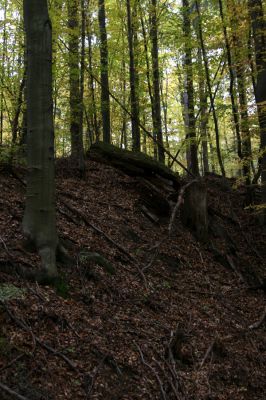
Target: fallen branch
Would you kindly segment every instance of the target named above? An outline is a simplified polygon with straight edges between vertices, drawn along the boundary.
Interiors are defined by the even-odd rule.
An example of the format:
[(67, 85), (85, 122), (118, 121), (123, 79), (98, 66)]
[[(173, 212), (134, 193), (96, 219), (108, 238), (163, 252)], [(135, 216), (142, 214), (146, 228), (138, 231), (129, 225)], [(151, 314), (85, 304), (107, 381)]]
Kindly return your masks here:
[(176, 204), (171, 215), (169, 224), (168, 229), (168, 235), (170, 236), (172, 232), (174, 221), (175, 220), (178, 209), (180, 208), (184, 200), (184, 195), (186, 190), (193, 184), (198, 181), (195, 179), (194, 179), (182, 187), (179, 193), (178, 199)]
[(136, 346), (138, 350), (143, 364), (151, 370), (157, 381), (159, 385), (162, 396), (164, 400), (167, 400), (166, 393), (163, 387), (163, 384), (158, 374), (155, 370), (150, 364), (145, 361), (143, 353), (140, 347), (135, 343)]
[(99, 234), (104, 237), (107, 241), (113, 245), (125, 255), (132, 261), (133, 261), (138, 271), (144, 282), (146, 287), (147, 287), (147, 281), (142, 269), (139, 266), (139, 261), (132, 255), (122, 246), (118, 243), (116, 242), (108, 235), (99, 228), (90, 222), (84, 213), (74, 207), (68, 203), (66, 202), (61, 198), (61, 201), (63, 205), (73, 213), (82, 219), (85, 224), (90, 227)]
[(78, 370), (75, 364), (66, 356), (60, 352), (56, 350), (43, 341), (33, 333), (31, 328), (24, 323), (24, 322), (14, 315), (6, 304), (1, 300), (0, 299), (0, 304), (2, 305), (12, 321), (16, 323), (20, 328), (27, 332), (31, 334), (32, 337), (34, 342), (38, 343), (39, 345), (47, 350), (53, 354), (63, 359), (69, 366), (69, 367), (77, 372)]
[(182, 187), (179, 193), (177, 201), (175, 205), (171, 214), (170, 219), (168, 226), (167, 232), (163, 235), (163, 237), (152, 249), (154, 252), (152, 257), (150, 261), (142, 270), (143, 273), (145, 271), (152, 266), (154, 262), (158, 255), (161, 245), (170, 237), (172, 232), (175, 219), (178, 211), (182, 204), (184, 200), (184, 196), (185, 192), (190, 186), (196, 182), (198, 181), (196, 179), (191, 181)]
[(0, 388), (7, 393), (12, 396), (15, 397), (20, 400), (30, 400), (24, 396), (21, 395), (16, 392), (4, 384), (0, 383)]

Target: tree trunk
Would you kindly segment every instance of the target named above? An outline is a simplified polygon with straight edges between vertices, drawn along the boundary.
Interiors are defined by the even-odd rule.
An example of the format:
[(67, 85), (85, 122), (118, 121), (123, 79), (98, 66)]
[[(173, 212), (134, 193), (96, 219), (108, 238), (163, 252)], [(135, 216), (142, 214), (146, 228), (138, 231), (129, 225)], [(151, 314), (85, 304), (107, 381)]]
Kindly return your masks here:
[(201, 18), (201, 14), (198, 0), (196, 0), (195, 3), (197, 12), (199, 19), (199, 35), (202, 52), (205, 69), (207, 83), (209, 95), (212, 111), (215, 129), (216, 148), (217, 152), (217, 156), (221, 172), (224, 177), (225, 175), (225, 171), (222, 158), (220, 147), (220, 142), (219, 129), (218, 120), (215, 107), (214, 101), (214, 97), (212, 91), (210, 75), (207, 55), (203, 38), (203, 36)]
[(165, 163), (165, 155), (163, 149), (163, 138), (162, 129), (161, 110), (160, 87), (159, 65), (158, 48), (158, 31), (157, 8), (157, 0), (152, 0), (150, 5), (151, 9), (151, 22), (150, 33), (152, 45), (152, 49), (151, 53), (152, 57), (152, 62), (153, 84), (153, 103), (154, 101), (153, 110), (154, 110), (153, 127), (154, 133), (157, 140), (160, 145), (158, 145), (158, 153), (159, 161)]
[(89, 74), (88, 79), (88, 87), (90, 95), (91, 107), (91, 116), (93, 128), (96, 140), (97, 141), (101, 140), (100, 139), (99, 126), (97, 114), (97, 110), (95, 96), (95, 84), (92, 71), (93, 71), (92, 58), (92, 39), (91, 24), (92, 26), (91, 19), (91, 13), (88, 12), (87, 32), (88, 46), (88, 70)]
[(4, 117), (4, 87), (3, 83), (5, 79), (5, 63), (7, 50), (6, 47), (6, 43), (7, 39), (6, 34), (6, 25), (7, 17), (6, 19), (7, 9), (7, 0), (5, 0), (4, 5), (3, 26), (3, 40), (2, 61), (1, 82), (0, 89), (1, 87), (0, 94), (0, 145), (2, 145), (3, 141), (3, 137)]
[(12, 144), (15, 144), (17, 140), (18, 133), (19, 127), (19, 119), (23, 102), (23, 94), (25, 85), (26, 77), (26, 68), (24, 68), (24, 71), (22, 79), (20, 83), (19, 89), (17, 102), (13, 120), (12, 123)]
[(200, 137), (202, 145), (202, 150), (203, 172), (204, 175), (209, 172), (209, 168), (208, 145), (208, 141), (207, 128), (209, 115), (208, 110), (207, 97), (205, 85), (205, 79), (204, 81), (205, 76), (203, 71), (202, 60), (202, 53), (200, 48), (198, 48), (198, 57), (199, 79), (199, 89), (200, 111)]
[(108, 57), (108, 47), (107, 40), (106, 23), (105, 0), (98, 0), (98, 16), (100, 36), (100, 48), (101, 70), (101, 111), (102, 115), (103, 137), (103, 141), (107, 143), (111, 143), (111, 136), (110, 113), (110, 108), (109, 85)]
[(239, 35), (239, 31), (240, 21), (237, 15), (237, 10), (235, 4), (235, 0), (231, 0), (230, 4), (232, 11), (231, 19), (230, 20), (230, 24), (232, 27), (232, 40), (234, 53), (235, 63), (235, 70), (237, 81), (237, 85), (239, 101), (240, 121), (241, 143), (241, 152), (243, 176), (245, 177), (246, 184), (249, 185), (251, 180), (250, 173), (250, 167), (252, 159), (251, 150), (251, 142), (249, 124), (248, 116), (247, 93), (245, 71), (245, 60), (243, 57), (243, 44)]
[(127, 10), (127, 20), (128, 38), (129, 54), (130, 86), (131, 107), (131, 111), (132, 119), (131, 117), (132, 129), (132, 147), (133, 151), (140, 151), (140, 138), (139, 117), (139, 111), (137, 94), (136, 87), (136, 80), (137, 82), (136, 76), (135, 59), (133, 39), (134, 36), (132, 22), (132, 16), (131, 9), (130, 0), (126, 0)]
[(230, 79), (230, 86), (229, 88), (231, 103), (233, 120), (236, 134), (237, 144), (237, 151), (239, 159), (242, 160), (242, 154), (241, 139), (240, 130), (239, 115), (237, 102), (235, 98), (235, 78), (233, 68), (231, 52), (230, 44), (228, 36), (226, 23), (225, 21), (223, 9), (222, 0), (219, 0), (219, 5), (221, 20), (222, 20), (224, 37), (226, 47), (227, 59), (228, 66)]
[(192, 62), (191, 39), (191, 30), (190, 11), (190, 7), (189, 0), (183, 0), (183, 31), (185, 42), (185, 57), (184, 61), (185, 71), (185, 97), (187, 101), (184, 101), (184, 105), (186, 106), (187, 110), (187, 121), (186, 130), (189, 140), (189, 149), (191, 165), (191, 170), (194, 175), (197, 176), (199, 175), (199, 170), (197, 149), (196, 136), (196, 128), (194, 110), (194, 98), (193, 75)]
[(47, 275), (52, 278), (57, 275), (56, 260), (56, 250), (58, 241), (56, 228), (55, 199), (54, 156), (54, 138), (53, 115), (52, 86), (52, 34), (51, 23), (49, 18), (46, 0), (24, 0), (24, 21), (26, 33), (27, 53), (27, 143), (28, 171), (26, 204), (23, 222), (23, 229), (28, 238), (36, 247), (40, 254), (42, 262), (42, 267)]
[[(255, 92), (257, 106), (260, 129), (261, 149), (261, 166), (262, 174), (261, 172), (262, 192), (262, 202), (265, 207), (266, 201), (266, 105), (266, 61), (265, 57), (266, 45), (266, 24), (263, 12), (262, 0), (249, 0), (248, 3), (250, 16), (252, 24), (253, 35), (255, 46), (255, 50), (257, 73), (256, 94)], [(264, 225), (266, 225), (266, 211), (264, 211)]]
[(68, 17), (69, 39), (69, 74), (70, 96), (70, 121), (71, 143), (71, 155), (81, 174), (83, 174), (85, 169), (83, 145), (83, 140), (80, 123), (81, 121), (82, 105), (80, 87), (80, 69), (79, 64), (80, 60), (79, 49), (79, 39), (78, 4), (78, 0), (68, 0)]
[(81, 105), (80, 116), (80, 135), (83, 139), (83, 129), (84, 109), (84, 85), (85, 63), (85, 48), (86, 28), (85, 7), (85, 0), (81, 0), (81, 46), (80, 67), (80, 101)]
[[(146, 66), (146, 73), (148, 89), (151, 106), (152, 117), (152, 121), (156, 120), (155, 119), (154, 104), (152, 89), (150, 73), (150, 63), (148, 49), (148, 44), (147, 35), (144, 23), (144, 19), (143, 15), (142, 8), (140, 8), (141, 15), (140, 15), (142, 31), (143, 40), (145, 56)], [(157, 147), (155, 140), (153, 143), (154, 160), (155, 158), (157, 161), (158, 153), (158, 145)], [(154, 130), (153, 131), (153, 137), (156, 141), (156, 136)], [(144, 151), (146, 154), (146, 136), (145, 139), (145, 151)], [(153, 121), (153, 125), (154, 127), (154, 123)]]

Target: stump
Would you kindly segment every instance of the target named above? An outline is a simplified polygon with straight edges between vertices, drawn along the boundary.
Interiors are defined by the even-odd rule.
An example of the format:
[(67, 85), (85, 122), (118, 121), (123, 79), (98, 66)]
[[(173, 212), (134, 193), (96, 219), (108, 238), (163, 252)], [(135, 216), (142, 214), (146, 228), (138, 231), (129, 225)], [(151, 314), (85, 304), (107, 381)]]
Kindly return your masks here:
[(181, 208), (181, 217), (182, 223), (192, 231), (195, 235), (198, 240), (202, 242), (206, 242), (208, 238), (208, 223), (207, 200), (207, 192), (205, 184), (201, 181), (195, 181), (192, 185), (188, 187), (184, 195), (184, 200), (183, 204)]

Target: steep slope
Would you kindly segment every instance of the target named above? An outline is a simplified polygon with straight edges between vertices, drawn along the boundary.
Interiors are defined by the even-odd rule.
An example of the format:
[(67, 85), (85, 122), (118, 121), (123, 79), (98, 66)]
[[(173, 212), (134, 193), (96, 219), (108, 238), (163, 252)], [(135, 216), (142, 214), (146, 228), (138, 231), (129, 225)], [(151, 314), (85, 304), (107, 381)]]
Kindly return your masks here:
[[(190, 232), (183, 227), (178, 217), (173, 234), (156, 247), (167, 233), (168, 219), (164, 218), (158, 223), (152, 222), (141, 210), (139, 181), (109, 166), (89, 161), (85, 181), (77, 180), (63, 161), (58, 169), (57, 190), (58, 229), (61, 239), (73, 258), (72, 264), (59, 266), (63, 280), (54, 287), (42, 286), (22, 280), (18, 275), (6, 273), (15, 266), (22, 265), (26, 268), (38, 268), (39, 262), (37, 255), (27, 252), (21, 245), (23, 237), (21, 230), (25, 187), (17, 178), (24, 179), (22, 170), (15, 170), (15, 176), (2, 170), (0, 174), (0, 267), (0, 298), (5, 299), (0, 308), (0, 387), (1, 399), (11, 399), (8, 388), (28, 399), (102, 399), (106, 400), (165, 399), (229, 399), (264, 399), (266, 390), (265, 361), (265, 300), (263, 288), (263, 275), (265, 271), (265, 239), (250, 212), (243, 210), (241, 190), (232, 189), (230, 183), (211, 176), (206, 179), (211, 214), (210, 241), (203, 245), (198, 243)], [(111, 274), (92, 260), (89, 252), (98, 252), (113, 265), (116, 274)], [(13, 285), (23, 290), (14, 292)]]

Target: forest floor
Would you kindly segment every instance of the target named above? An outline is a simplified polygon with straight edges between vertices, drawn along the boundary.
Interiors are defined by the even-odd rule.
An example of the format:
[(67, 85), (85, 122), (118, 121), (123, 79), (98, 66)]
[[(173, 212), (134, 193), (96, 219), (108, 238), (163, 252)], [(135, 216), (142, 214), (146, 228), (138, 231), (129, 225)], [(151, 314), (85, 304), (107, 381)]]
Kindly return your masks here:
[[(243, 189), (233, 189), (229, 180), (225, 186), (218, 177), (207, 177), (208, 203), (217, 211), (209, 243), (201, 244), (182, 225), (178, 216), (172, 237), (167, 236), (168, 219), (157, 224), (151, 221), (142, 213), (139, 203), (141, 195), (137, 180), (113, 168), (90, 161), (87, 166), (86, 178), (78, 181), (63, 164), (57, 173), (57, 218), (59, 235), (75, 261), (69, 266), (58, 265), (63, 281), (55, 287), (38, 285), (24, 280), (18, 276), (6, 273), (9, 266), (19, 265), (36, 268), (40, 263), (37, 255), (27, 252), (22, 246), (23, 236), (21, 226), (25, 197), (25, 187), (18, 177), (24, 180), (24, 170), (17, 168), (14, 175), (0, 167), (0, 320), (0, 399), (57, 400), (101, 399), (108, 400), (162, 399), (211, 400), (265, 400), (266, 386), (265, 286), (261, 285), (265, 271), (266, 250), (265, 239), (251, 211), (243, 208)], [(114, 265), (115, 275), (110, 273), (87, 257), (89, 251), (100, 253)], [(154, 247), (163, 237), (167, 239), (158, 247), (159, 255), (150, 263), (155, 251)], [(145, 272), (144, 277), (140, 270), (146, 266)]]

